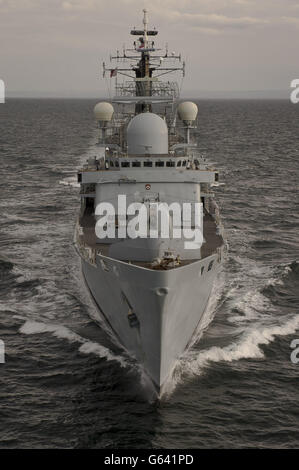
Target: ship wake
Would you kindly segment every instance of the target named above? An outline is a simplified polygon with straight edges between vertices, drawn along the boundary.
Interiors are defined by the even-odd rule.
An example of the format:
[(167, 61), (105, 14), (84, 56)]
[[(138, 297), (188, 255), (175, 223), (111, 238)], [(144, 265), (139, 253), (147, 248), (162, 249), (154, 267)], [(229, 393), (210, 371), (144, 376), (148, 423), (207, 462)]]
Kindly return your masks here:
[(69, 342), (78, 344), (78, 349), (81, 354), (92, 354), (109, 361), (115, 361), (122, 367), (130, 367), (130, 364), (124, 356), (115, 354), (110, 350), (104, 346), (96, 342), (88, 340), (65, 326), (40, 322), (30, 320), (26, 320), (24, 324), (20, 327), (19, 332), (27, 335), (49, 333), (57, 338), (66, 340)]
[[(199, 326), (198, 333), (194, 336), (193, 343), (176, 364), (171, 376), (163, 388), (161, 398), (167, 398), (173, 393), (177, 385), (200, 376), (211, 368), (213, 364), (221, 362), (232, 363), (245, 359), (258, 360), (266, 360), (266, 355), (265, 347), (274, 341), (278, 337), (289, 336), (299, 330), (299, 315), (294, 312), (284, 313), (282, 304), (277, 301), (278, 293), (286, 290), (290, 291), (298, 270), (298, 263), (276, 267), (270, 270), (260, 267), (260, 273), (256, 265), (254, 269), (256, 276), (255, 285), (251, 285), (250, 289), (244, 289), (243, 282), (248, 265), (247, 262), (237, 281), (233, 281), (228, 286), (223, 277), (214, 289), (204, 319), (204, 323)], [(213, 324), (207, 329), (213, 319)], [(266, 273), (268, 278), (265, 284)], [(273, 289), (277, 295), (273, 295)]]

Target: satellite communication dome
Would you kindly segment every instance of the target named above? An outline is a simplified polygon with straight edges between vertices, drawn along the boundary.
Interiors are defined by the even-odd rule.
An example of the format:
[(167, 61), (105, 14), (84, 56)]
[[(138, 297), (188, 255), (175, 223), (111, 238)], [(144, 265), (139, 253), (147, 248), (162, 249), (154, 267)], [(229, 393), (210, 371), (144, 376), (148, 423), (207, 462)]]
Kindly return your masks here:
[(101, 121), (106, 122), (111, 121), (114, 112), (114, 108), (113, 107), (110, 103), (106, 102), (100, 102), (95, 105), (94, 110), (94, 114), (97, 121)]
[(177, 111), (180, 119), (184, 122), (189, 125), (196, 119), (198, 112), (198, 108), (196, 104), (192, 102), (187, 102), (187, 101), (179, 104)]
[(128, 151), (129, 155), (163, 154), (168, 154), (168, 129), (164, 120), (156, 114), (147, 112), (136, 115), (132, 120), (131, 120), (127, 128), (127, 135)]

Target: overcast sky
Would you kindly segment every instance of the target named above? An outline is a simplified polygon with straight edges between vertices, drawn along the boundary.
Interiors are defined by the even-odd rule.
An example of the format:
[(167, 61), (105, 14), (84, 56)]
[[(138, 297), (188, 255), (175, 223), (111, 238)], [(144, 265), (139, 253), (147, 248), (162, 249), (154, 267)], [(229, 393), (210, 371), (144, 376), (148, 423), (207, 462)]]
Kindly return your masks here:
[(299, 77), (299, 1), (290, 0), (70, 0), (0, 0), (0, 78), (5, 81), (7, 96), (62, 96), (89, 97), (106, 96), (107, 89), (100, 72), (102, 60), (109, 62), (109, 55), (125, 43), (130, 47), (132, 39), (129, 34), (130, 27), (142, 25), (142, 9), (146, 6), (149, 11), (150, 26), (155, 26), (160, 31), (155, 43), (164, 46), (168, 41), (170, 51), (182, 52), (187, 62), (186, 76), (184, 84), (185, 95), (194, 94), (210, 97), (228, 96), (259, 96), (288, 97), (291, 80)]

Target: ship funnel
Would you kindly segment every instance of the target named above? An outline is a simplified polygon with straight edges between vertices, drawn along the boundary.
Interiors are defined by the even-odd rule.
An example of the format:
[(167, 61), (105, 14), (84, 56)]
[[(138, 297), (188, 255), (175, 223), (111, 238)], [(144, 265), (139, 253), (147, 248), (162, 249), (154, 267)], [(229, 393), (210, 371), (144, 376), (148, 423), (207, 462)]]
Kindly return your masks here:
[(94, 110), (94, 115), (96, 120), (101, 122), (104, 123), (111, 121), (114, 112), (114, 108), (113, 107), (110, 103), (106, 102), (100, 102), (95, 105)]
[(187, 101), (179, 104), (177, 110), (179, 118), (188, 126), (190, 126), (191, 125), (194, 120), (195, 122), (198, 112), (198, 108), (196, 104), (192, 102), (187, 102)]
[(156, 114), (148, 112), (137, 114), (132, 120), (131, 120), (127, 128), (128, 155), (164, 154), (168, 154), (168, 129), (164, 120)]

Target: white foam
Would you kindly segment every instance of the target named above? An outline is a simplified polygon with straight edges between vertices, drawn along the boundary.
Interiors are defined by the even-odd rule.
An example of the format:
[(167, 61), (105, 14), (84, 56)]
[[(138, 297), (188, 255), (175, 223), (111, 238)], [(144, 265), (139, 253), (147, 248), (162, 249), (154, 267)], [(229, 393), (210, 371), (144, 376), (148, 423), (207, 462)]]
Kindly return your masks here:
[(74, 176), (70, 177), (67, 177), (59, 181), (59, 184), (62, 185), (70, 186), (75, 188), (79, 188), (80, 187), (80, 183), (78, 183), (76, 177)]
[[(229, 342), (226, 346), (215, 346), (199, 351), (198, 342), (204, 331), (199, 331), (189, 350), (185, 352), (176, 365), (169, 379), (163, 388), (162, 398), (166, 397), (172, 393), (178, 384), (182, 382), (185, 378), (200, 375), (212, 363), (237, 361), (243, 359), (256, 359), (260, 360), (264, 359), (263, 345), (267, 345), (274, 341), (276, 337), (290, 335), (299, 330), (299, 315), (285, 317), (281, 320), (280, 312), (276, 312), (276, 308), (267, 297), (263, 295), (261, 291), (265, 284), (266, 273), (271, 276), (271, 280), (280, 283), (282, 278), (291, 271), (289, 267), (285, 267), (282, 273), (277, 273), (273, 267), (255, 266), (249, 262), (242, 270), (236, 284), (235, 280), (225, 287), (226, 295), (221, 294), (221, 290), (216, 294), (212, 295), (208, 310), (210, 309), (202, 325), (206, 328), (213, 319), (221, 306), (226, 302), (226, 307), (222, 313), (225, 314), (225, 318), (221, 319), (217, 324), (217, 317), (211, 328), (214, 339), (218, 337), (222, 340)], [(226, 325), (227, 321), (232, 325), (227, 336), (228, 331)], [(242, 314), (235, 313), (232, 309), (238, 309)], [(236, 340), (232, 342), (230, 334), (233, 334)], [(248, 291), (248, 280), (251, 285)]]
[(77, 341), (81, 342), (81, 337), (64, 326), (47, 324), (45, 323), (28, 320), (22, 326), (19, 331), (24, 334), (38, 334), (47, 332), (49, 333), (53, 333), (54, 336), (72, 341)]
[(239, 292), (241, 293), (229, 302), (231, 308), (236, 308), (244, 314), (242, 315), (233, 315), (227, 319), (232, 323), (237, 323), (255, 319), (259, 318), (262, 315), (273, 307), (269, 299), (260, 292), (254, 289), (245, 293)]
[(273, 285), (271, 286), (279, 285), (283, 285), (284, 283), (284, 279), (292, 270), (290, 266), (288, 265), (283, 267), (282, 272), (280, 267), (278, 274), (277, 272), (277, 275), (267, 281), (267, 285)]
[(299, 328), (299, 314), (288, 320), (285, 324), (267, 327), (253, 328), (242, 334), (240, 340), (223, 348), (214, 346), (199, 353), (194, 351), (192, 352), (193, 358), (189, 356), (183, 360), (182, 366), (185, 372), (190, 375), (197, 375), (201, 373), (204, 367), (205, 367), (212, 362), (230, 362), (237, 361), (241, 359), (260, 359), (264, 358), (263, 350), (259, 347), (262, 345), (266, 345), (274, 341), (275, 337), (280, 336), (286, 336), (296, 332)]
[(90, 341), (85, 340), (81, 347), (79, 349), (80, 352), (84, 354), (93, 354), (99, 356), (97, 357), (105, 358), (110, 361), (117, 361), (121, 366), (122, 367), (126, 367), (129, 365), (126, 361), (122, 356), (116, 355), (110, 351), (110, 350), (103, 346), (98, 343), (97, 343)]
[[(93, 157), (98, 154), (97, 143), (97, 132), (96, 129), (94, 135), (91, 139), (90, 142), (90, 146), (88, 147), (86, 152), (79, 160), (77, 169), (79, 170), (83, 166), (81, 165), (85, 164), (88, 159), (88, 158)], [(78, 183), (77, 178), (77, 174), (75, 174), (75, 175), (63, 178), (63, 179), (59, 181), (59, 184), (76, 188), (80, 188), (80, 183)]]
[(50, 333), (54, 335), (55, 337), (68, 340), (70, 342), (77, 342), (81, 344), (79, 351), (84, 354), (93, 354), (99, 357), (104, 358), (111, 361), (116, 361), (123, 367), (127, 367), (128, 364), (124, 357), (116, 355), (111, 351), (98, 343), (88, 340), (82, 337), (65, 326), (52, 324), (49, 324), (28, 320), (22, 326), (19, 331), (24, 334), (28, 335), (33, 334)]
[(36, 219), (31, 218), (22, 216), (19, 216), (13, 213), (2, 212), (2, 216), (9, 220), (15, 221), (18, 222), (22, 222), (27, 223), (27, 222), (31, 223), (36, 223)]

